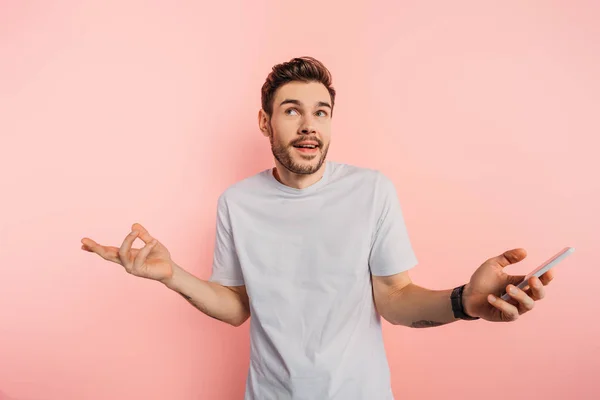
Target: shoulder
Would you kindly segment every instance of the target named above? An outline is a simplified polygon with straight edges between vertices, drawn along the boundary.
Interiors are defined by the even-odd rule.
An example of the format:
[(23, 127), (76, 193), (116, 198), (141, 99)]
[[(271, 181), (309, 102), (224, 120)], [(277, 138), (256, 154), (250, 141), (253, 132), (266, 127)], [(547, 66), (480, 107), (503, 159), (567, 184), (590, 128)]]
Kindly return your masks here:
[(333, 171), (332, 172), (332, 178), (337, 180), (346, 179), (355, 181), (363, 187), (368, 187), (378, 192), (382, 191), (387, 192), (391, 189), (395, 188), (393, 181), (385, 174), (381, 171), (377, 169), (345, 163), (332, 162)]
[(248, 177), (231, 184), (220, 194), (218, 199), (219, 207), (225, 207), (229, 204), (244, 201), (249, 196), (254, 196), (261, 195), (268, 187), (268, 175), (270, 171), (268, 170), (263, 170)]

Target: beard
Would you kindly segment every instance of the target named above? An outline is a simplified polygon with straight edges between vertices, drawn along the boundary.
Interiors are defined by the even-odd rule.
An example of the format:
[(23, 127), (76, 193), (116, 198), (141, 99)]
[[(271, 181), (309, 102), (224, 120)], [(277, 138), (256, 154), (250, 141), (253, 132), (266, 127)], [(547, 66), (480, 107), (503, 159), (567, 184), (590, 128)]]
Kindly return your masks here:
[[(306, 162), (301, 163), (294, 161), (292, 153), (294, 150), (293, 143), (286, 145), (274, 138), (273, 130), (269, 129), (269, 141), (270, 139), (272, 153), (277, 160), (289, 171), (296, 174), (307, 175), (315, 173), (320, 169), (326, 158), (329, 146), (329, 143), (324, 148), (321, 141), (317, 139), (309, 139), (318, 141), (320, 150), (317, 155), (300, 155)], [(308, 139), (306, 138), (300, 138), (296, 143)], [(315, 163), (311, 162), (318, 157), (318, 161)]]

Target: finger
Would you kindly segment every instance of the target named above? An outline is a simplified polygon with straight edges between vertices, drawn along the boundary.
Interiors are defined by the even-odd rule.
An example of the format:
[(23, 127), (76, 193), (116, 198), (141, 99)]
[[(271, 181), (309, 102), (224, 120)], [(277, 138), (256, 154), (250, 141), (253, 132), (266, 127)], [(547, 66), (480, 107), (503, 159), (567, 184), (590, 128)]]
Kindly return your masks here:
[(522, 311), (521, 314), (532, 310), (535, 305), (535, 301), (526, 293), (524, 291), (513, 285), (508, 285), (506, 289), (508, 294), (514, 299), (520, 303)]
[(555, 274), (554, 268), (552, 268), (550, 269), (540, 276), (540, 280), (544, 286), (549, 284), (554, 278)]
[(516, 286), (520, 284), (524, 279), (527, 276), (523, 275), (508, 275), (507, 278), (506, 284), (512, 284)]
[(118, 256), (118, 248), (111, 246), (103, 246), (88, 238), (85, 238), (80, 241), (83, 243), (82, 249), (87, 251), (96, 253), (103, 258), (109, 261), (121, 264), (120, 260)]
[(502, 254), (494, 258), (490, 261), (494, 261), (503, 268), (511, 264), (517, 263), (526, 258), (527, 254), (526, 250), (522, 248), (518, 248), (507, 251)]
[(147, 244), (151, 242), (154, 238), (149, 233), (142, 225), (138, 223), (134, 223), (132, 226), (132, 231), (135, 230), (140, 231), (139, 238)]
[(156, 240), (153, 240), (142, 248), (137, 255), (133, 263), (132, 271), (136, 271), (140, 269), (144, 264), (146, 261), (146, 259), (149, 254), (155, 246), (157, 242)]
[(82, 249), (89, 252), (94, 252), (91, 248), (84, 244), (82, 244), (81, 249)]
[(92, 246), (93, 247), (98, 244), (97, 243), (91, 239), (87, 238), (83, 238), (82, 240), (81, 238), (81, 242), (86, 249), (91, 250), (92, 250)]
[(501, 317), (503, 321), (513, 321), (519, 318), (519, 313), (517, 307), (499, 298), (492, 295), (488, 295), (487, 299), (490, 304), (495, 307), (501, 311)]
[(535, 277), (531, 277), (528, 282), (529, 282), (529, 288), (531, 288), (527, 291), (529, 296), (534, 300), (540, 300), (544, 298), (545, 296), (545, 289), (543, 284), (539, 278)]
[(133, 261), (131, 258), (130, 253), (131, 247), (133, 243), (137, 237), (139, 233), (138, 231), (133, 231), (125, 238), (120, 248), (119, 249), (118, 254), (122, 264), (128, 272), (131, 272)]

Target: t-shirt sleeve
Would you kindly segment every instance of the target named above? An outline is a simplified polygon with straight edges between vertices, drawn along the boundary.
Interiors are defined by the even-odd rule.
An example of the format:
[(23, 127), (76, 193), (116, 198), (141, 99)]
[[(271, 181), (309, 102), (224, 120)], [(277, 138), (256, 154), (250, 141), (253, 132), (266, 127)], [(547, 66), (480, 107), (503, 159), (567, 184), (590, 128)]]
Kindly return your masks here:
[(369, 258), (369, 265), (372, 275), (379, 276), (386, 276), (396, 274), (408, 270), (417, 265), (418, 261), (412, 247), (405, 223), (401, 207), (394, 184), (391, 180), (381, 173), (377, 172), (379, 181), (377, 187), (379, 203), (381, 211), (379, 215)]
[(212, 272), (209, 281), (218, 283), (225, 286), (241, 286), (245, 284), (239, 260), (237, 254), (231, 230), (230, 220), (225, 195), (220, 195), (217, 207), (216, 230), (215, 244), (213, 256)]

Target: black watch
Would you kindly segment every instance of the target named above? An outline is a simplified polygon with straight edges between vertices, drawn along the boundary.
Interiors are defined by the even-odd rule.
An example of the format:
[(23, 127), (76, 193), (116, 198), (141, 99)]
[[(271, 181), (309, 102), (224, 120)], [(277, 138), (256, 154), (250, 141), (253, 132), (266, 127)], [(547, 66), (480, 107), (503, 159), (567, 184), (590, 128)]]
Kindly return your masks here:
[(478, 317), (473, 317), (466, 314), (463, 308), (462, 299), (462, 295), (464, 288), (467, 284), (454, 288), (451, 295), (451, 301), (453, 313), (455, 318), (466, 320), (474, 320), (481, 319)]

